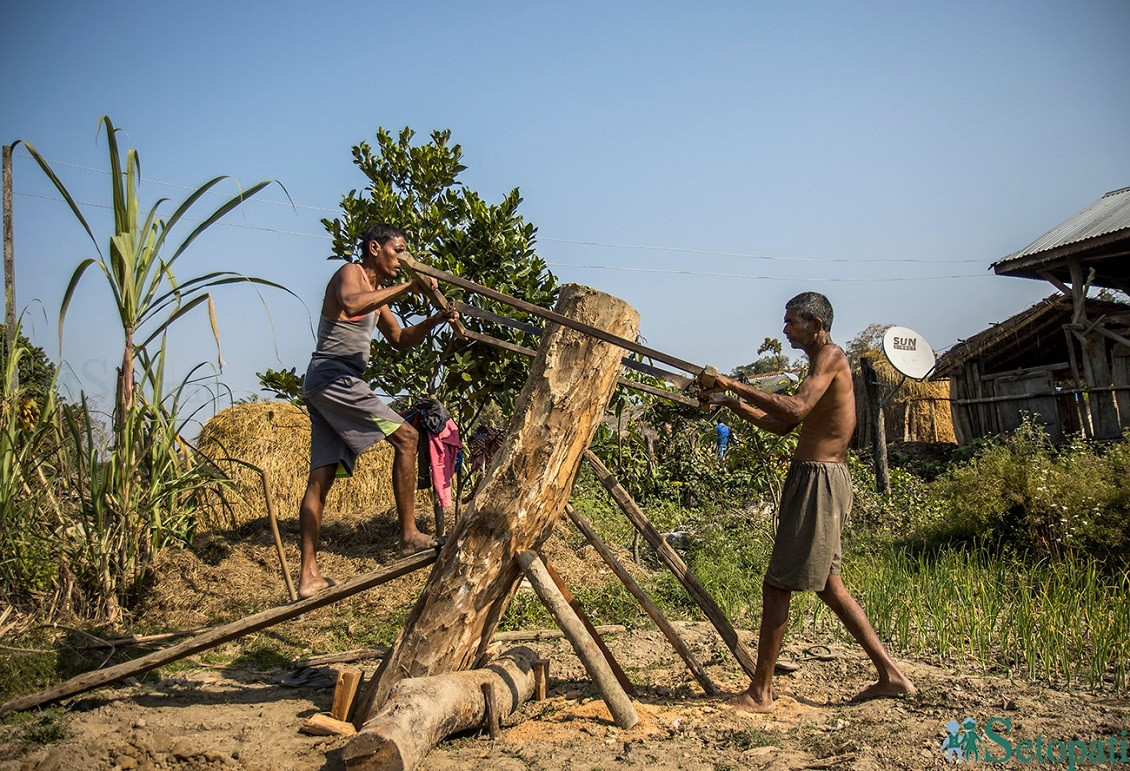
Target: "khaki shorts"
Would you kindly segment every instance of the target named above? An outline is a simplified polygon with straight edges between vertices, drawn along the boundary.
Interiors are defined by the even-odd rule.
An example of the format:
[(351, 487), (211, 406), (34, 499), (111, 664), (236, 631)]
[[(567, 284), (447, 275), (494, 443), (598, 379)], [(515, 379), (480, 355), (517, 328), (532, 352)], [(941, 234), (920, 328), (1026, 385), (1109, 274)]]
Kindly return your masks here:
[(404, 423), (404, 419), (377, 397), (363, 380), (355, 377), (340, 377), (316, 392), (304, 394), (311, 419), (311, 446), (310, 459), (311, 469), (332, 465), (337, 466), (337, 476), (352, 476), (356, 458), (396, 431)]
[(773, 550), (765, 578), (766, 584), (792, 591), (822, 591), (830, 574), (840, 574), (842, 562), (841, 543), (842, 528), (850, 512), (853, 496), (851, 480), (847, 464), (806, 461), (792, 461), (781, 497), (779, 522)]

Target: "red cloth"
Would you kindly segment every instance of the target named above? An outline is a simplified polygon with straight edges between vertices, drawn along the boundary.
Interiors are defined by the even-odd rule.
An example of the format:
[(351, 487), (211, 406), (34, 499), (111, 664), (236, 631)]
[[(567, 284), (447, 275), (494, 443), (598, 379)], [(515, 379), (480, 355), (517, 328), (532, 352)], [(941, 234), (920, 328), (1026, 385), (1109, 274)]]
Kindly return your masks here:
[(448, 507), (452, 505), (452, 494), (451, 490), (458, 453), (463, 446), (458, 429), (453, 420), (449, 419), (440, 434), (428, 434), (428, 446), (433, 488), (441, 506)]

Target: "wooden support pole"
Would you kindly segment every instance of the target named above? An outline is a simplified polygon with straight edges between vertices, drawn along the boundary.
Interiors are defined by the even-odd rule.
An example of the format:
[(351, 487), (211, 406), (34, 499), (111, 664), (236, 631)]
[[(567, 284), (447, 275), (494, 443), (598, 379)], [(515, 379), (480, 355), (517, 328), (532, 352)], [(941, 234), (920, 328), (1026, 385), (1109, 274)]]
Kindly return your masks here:
[[(3, 150), (3, 322), (5, 324), (5, 359), (16, 351), (16, 256), (12, 242), (11, 183), (11, 153), (12, 145), (4, 145)], [(11, 381), (8, 386), (14, 394), (19, 387), (19, 366), (11, 368)]]
[(621, 687), (601, 651), (556, 586), (542, 562), (534, 552), (526, 551), (518, 554), (518, 560), (534, 589), (565, 634), (599, 691), (617, 726), (628, 730), (639, 722), (639, 717), (630, 699)]
[(216, 627), (181, 643), (105, 669), (84, 673), (42, 692), (12, 699), (0, 706), (0, 715), (28, 709), (66, 698), (143, 673), (229, 641), (294, 618), (413, 572), (436, 562), (436, 552), (428, 551), (398, 561), (385, 568), (341, 583), (304, 600), (284, 606), (269, 609), (232, 623)]
[(708, 696), (717, 696), (719, 691), (697, 659), (661, 611), (616, 558), (589, 522), (570, 506), (565, 507), (567, 514), (608, 566), (640, 604), (673, 647)]
[(519, 647), (509, 651), (484, 668), (401, 680), (397, 683), (383, 707), (345, 749), (343, 759), (348, 769), (393, 769), (406, 771), (418, 767), (433, 747), (446, 736), (483, 727), (486, 708), (483, 686), (491, 687), (497, 717), (500, 722), (529, 700), (534, 690), (533, 667), (538, 655), (529, 648)]
[(618, 663), (611, 651), (605, 643), (598, 629), (592, 622), (588, 615), (564, 582), (560, 575), (548, 560), (542, 557), (542, 562), (549, 576), (556, 586), (561, 595), (574, 612), (581, 623), (608, 663), (610, 668), (620, 685), (628, 695), (633, 697), (637, 695), (635, 687)]
[(740, 641), (734, 628), (726, 616), (693, 573), (648, 520), (636, 503), (603, 463), (591, 450), (586, 450), (585, 459), (594, 470), (599, 480), (631, 522), (684, 587), (718, 632), (742, 668), (752, 679), (757, 662)]
[(869, 427), (872, 438), (872, 449), (876, 488), (879, 493), (886, 493), (890, 487), (887, 447), (885, 433), (885, 420), (882, 401), (879, 394), (879, 383), (876, 371), (869, 358), (861, 357), (860, 364), (870, 420)]

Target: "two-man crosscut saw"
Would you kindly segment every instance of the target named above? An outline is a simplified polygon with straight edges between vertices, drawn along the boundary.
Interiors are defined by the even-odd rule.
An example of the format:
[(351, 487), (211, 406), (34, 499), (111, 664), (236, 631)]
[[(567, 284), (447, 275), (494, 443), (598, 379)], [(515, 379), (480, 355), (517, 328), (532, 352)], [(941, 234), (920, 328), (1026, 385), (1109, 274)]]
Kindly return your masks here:
[[(570, 328), (689, 373), (693, 373), (693, 378), (678, 376), (688, 382), (683, 388), (697, 383), (710, 388), (718, 372), (713, 366), (703, 367), (610, 333), (599, 328), (543, 308), (425, 264), (405, 255), (398, 259), (413, 274), (418, 273), (454, 285), (547, 320)], [(668, 373), (657, 377), (669, 380)]]
[[(413, 276), (417, 273), (452, 283), (510, 306), (562, 324), (691, 372), (699, 371), (697, 379), (683, 376), (628, 357), (622, 359), (622, 366), (668, 382), (684, 391), (699, 385), (712, 385), (717, 372), (712, 366), (699, 370), (697, 366), (553, 312), (426, 265), (406, 256), (399, 259)], [(459, 301), (451, 302), (438, 291), (425, 287), (424, 292), (435, 306), (444, 311), (454, 310), (462, 314), (537, 336), (544, 334), (541, 328)], [(532, 357), (535, 352), (522, 346), (470, 331), (456, 320), (454, 327), (459, 336)], [(750, 385), (773, 392), (778, 392), (797, 381), (796, 376), (786, 373), (776, 373), (749, 380)], [(621, 379), (622, 385), (690, 405), (696, 404), (696, 400), (644, 384)]]

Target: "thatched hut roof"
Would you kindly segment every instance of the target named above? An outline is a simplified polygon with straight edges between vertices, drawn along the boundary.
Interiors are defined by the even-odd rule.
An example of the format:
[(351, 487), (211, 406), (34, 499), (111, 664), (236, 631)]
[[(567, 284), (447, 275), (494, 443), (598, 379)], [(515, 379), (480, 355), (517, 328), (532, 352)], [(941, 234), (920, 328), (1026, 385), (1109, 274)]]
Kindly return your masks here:
[[(939, 358), (933, 375), (935, 379), (953, 377), (959, 374), (968, 361), (980, 360), (983, 373), (1003, 372), (1039, 366), (1065, 364), (1070, 360), (1063, 325), (1072, 322), (1073, 310), (1071, 299), (1058, 293), (1040, 301), (1021, 312), (953, 346)], [(1089, 319), (1125, 319), (1125, 323), (1130, 323), (1130, 305), (1095, 299), (1086, 299), (1086, 314)]]

